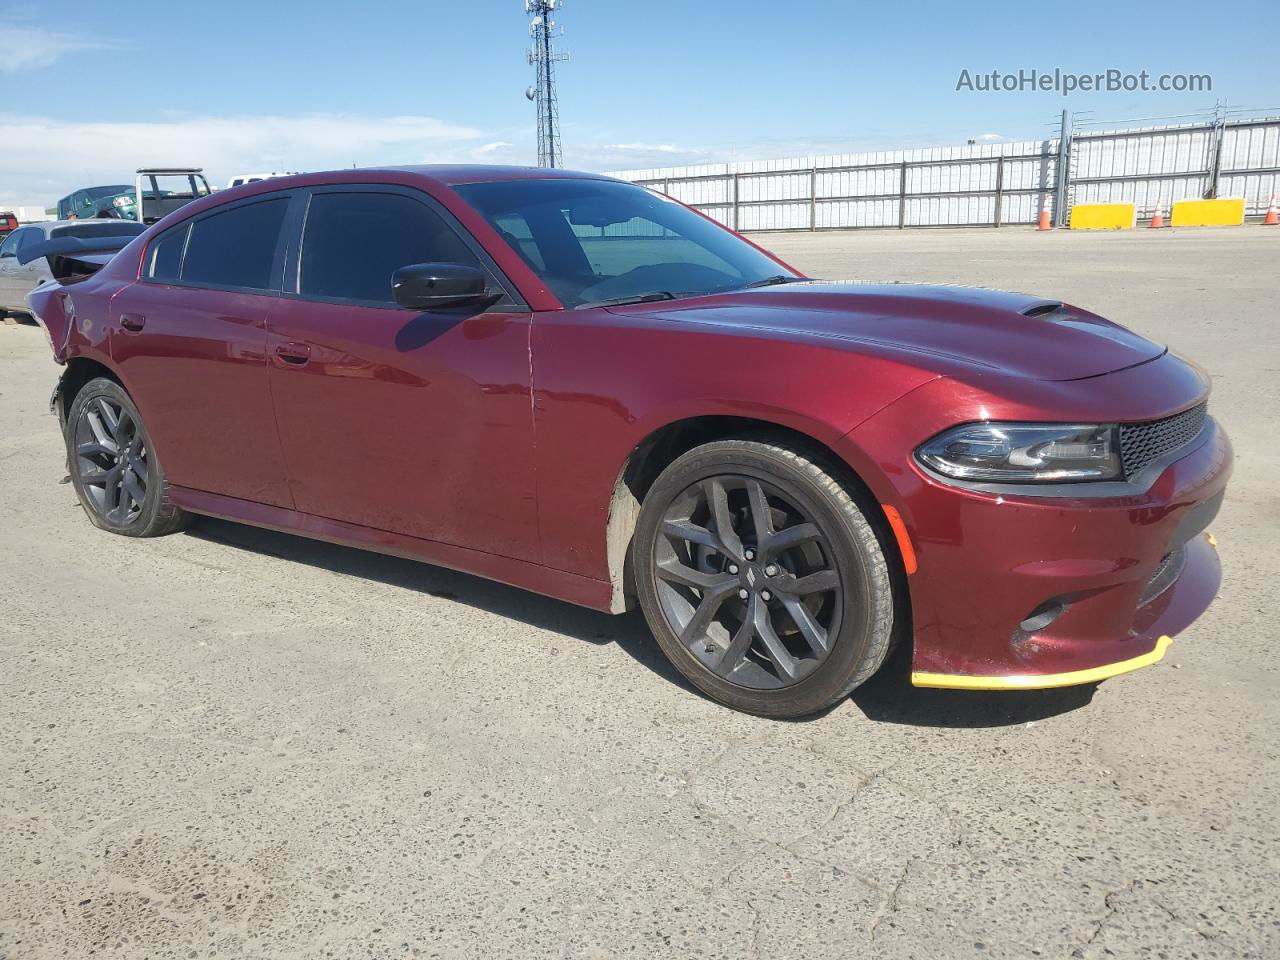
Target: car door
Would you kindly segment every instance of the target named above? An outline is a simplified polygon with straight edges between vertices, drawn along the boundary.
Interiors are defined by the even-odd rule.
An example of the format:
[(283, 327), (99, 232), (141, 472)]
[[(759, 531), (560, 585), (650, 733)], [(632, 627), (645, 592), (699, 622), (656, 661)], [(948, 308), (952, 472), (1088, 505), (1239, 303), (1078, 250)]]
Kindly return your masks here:
[(37, 284), (33, 277), (33, 265), (20, 265), (16, 255), (23, 246), (39, 242), (44, 239), (44, 232), (39, 226), (21, 227), (9, 235), (0, 246), (0, 310), (19, 311), (26, 309), (25, 296)]
[(277, 507), (292, 508), (267, 380), (266, 318), (279, 293), (284, 256), (281, 239), (293, 195), (285, 191), (220, 206), (165, 230), (146, 247), (141, 280), (112, 300), (110, 351), (146, 423), (169, 480), (175, 485)]
[[(529, 358), (529, 311), (472, 238), (432, 199), (420, 191), (391, 186), (345, 185), (311, 189), (298, 232), (300, 242), (287, 261), (285, 293), (269, 315), (270, 382), (296, 509), (318, 516), (523, 559), (536, 559), (538, 554)], [(397, 307), (392, 296), (391, 275), (400, 267), (429, 261), (481, 266), (503, 298), (487, 309), (465, 308), (418, 312)]]

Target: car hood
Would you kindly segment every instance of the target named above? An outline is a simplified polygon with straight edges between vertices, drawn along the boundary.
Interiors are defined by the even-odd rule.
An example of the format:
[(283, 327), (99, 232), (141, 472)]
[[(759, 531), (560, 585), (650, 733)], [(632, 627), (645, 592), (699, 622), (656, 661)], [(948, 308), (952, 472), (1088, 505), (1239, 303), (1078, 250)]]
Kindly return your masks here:
[(771, 334), (781, 339), (827, 339), (860, 351), (902, 355), (944, 374), (968, 371), (1056, 381), (1088, 378), (1143, 363), (1163, 355), (1166, 349), (1081, 308), (1028, 295), (959, 286), (841, 283), (808, 281), (681, 300), (611, 307), (612, 313), (718, 327), (730, 332)]

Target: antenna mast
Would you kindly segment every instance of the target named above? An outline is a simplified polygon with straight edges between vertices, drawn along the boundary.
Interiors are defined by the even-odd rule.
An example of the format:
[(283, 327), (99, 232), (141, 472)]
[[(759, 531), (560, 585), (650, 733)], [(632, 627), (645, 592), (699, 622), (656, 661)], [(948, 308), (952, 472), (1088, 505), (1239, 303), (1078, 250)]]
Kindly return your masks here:
[(538, 165), (544, 167), (558, 167), (562, 163), (557, 96), (554, 75), (554, 63), (568, 60), (568, 55), (555, 52), (553, 41), (559, 35), (551, 15), (561, 4), (562, 0), (524, 0), (525, 12), (532, 15), (530, 26), (532, 41), (527, 60), (536, 69), (536, 84), (526, 89), (526, 96), (536, 104), (538, 114), (537, 137)]

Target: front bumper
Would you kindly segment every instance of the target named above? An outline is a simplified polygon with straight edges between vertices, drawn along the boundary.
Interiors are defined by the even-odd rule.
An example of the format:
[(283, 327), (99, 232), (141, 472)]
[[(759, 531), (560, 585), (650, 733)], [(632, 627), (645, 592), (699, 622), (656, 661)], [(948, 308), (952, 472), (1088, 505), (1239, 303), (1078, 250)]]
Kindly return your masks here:
[[(1164, 468), (1146, 491), (1115, 497), (1047, 497), (996, 495), (952, 487), (916, 468), (903, 440), (921, 413), (906, 403), (851, 434), (862, 451), (873, 450), (884, 482), (872, 492), (900, 512), (916, 555), (917, 572), (908, 577), (914, 630), (912, 681), (921, 686), (967, 689), (1027, 689), (1095, 682), (1160, 661), (1173, 637), (1208, 609), (1221, 581), (1220, 564), (1206, 528), (1214, 518), (1231, 471), (1232, 450), (1225, 432), (1210, 418), (1201, 434)], [(889, 470), (889, 447), (900, 464)], [(936, 423), (918, 428), (926, 434)]]
[(1196, 619), (1210, 604), (1220, 584), (1221, 572), (1213, 536), (1206, 532), (1185, 546), (1186, 558), (1180, 574), (1170, 587), (1150, 605), (1138, 608), (1133, 637), (1136, 646), (1150, 645), (1150, 649), (1122, 660), (1060, 672), (991, 674), (987, 675), (937, 673), (920, 670), (912, 670), (911, 681), (914, 686), (950, 689), (989, 690), (1041, 689), (1095, 683), (1154, 664), (1162, 660), (1175, 635)]

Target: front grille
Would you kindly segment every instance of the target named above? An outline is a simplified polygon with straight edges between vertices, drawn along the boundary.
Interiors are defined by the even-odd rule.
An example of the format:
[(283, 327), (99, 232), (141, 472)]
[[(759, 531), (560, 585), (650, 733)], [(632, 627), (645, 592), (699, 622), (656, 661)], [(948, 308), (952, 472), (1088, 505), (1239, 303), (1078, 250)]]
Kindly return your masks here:
[(1119, 429), (1122, 464), (1126, 480), (1131, 480), (1151, 463), (1191, 442), (1199, 435), (1204, 426), (1207, 414), (1207, 404), (1203, 403), (1181, 413), (1158, 420), (1135, 424), (1121, 424)]

